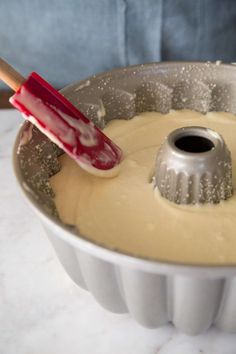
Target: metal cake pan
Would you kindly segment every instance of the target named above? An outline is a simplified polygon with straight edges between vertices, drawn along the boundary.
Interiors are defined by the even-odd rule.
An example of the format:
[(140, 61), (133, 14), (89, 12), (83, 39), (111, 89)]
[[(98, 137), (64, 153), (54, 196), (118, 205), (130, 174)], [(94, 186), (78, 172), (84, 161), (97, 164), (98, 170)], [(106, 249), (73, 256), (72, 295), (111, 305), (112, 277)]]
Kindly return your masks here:
[[(63, 224), (59, 219), (53, 200), (53, 192), (49, 183), (49, 177), (59, 171), (60, 167), (57, 157), (63, 152), (26, 121), (18, 134), (14, 149), (14, 169), (19, 184), (26, 198), (40, 219), (55, 249), (59, 259), (72, 280), (79, 286), (91, 292), (99, 304), (106, 309), (115, 313), (129, 312), (138, 323), (149, 328), (156, 328), (171, 322), (180, 330), (192, 336), (204, 332), (213, 324), (224, 331), (236, 332), (236, 266), (202, 266), (183, 264), (166, 263), (134, 256), (110, 249), (103, 245), (95, 244), (75, 230), (73, 226)], [(224, 111), (236, 113), (236, 66), (216, 63), (169, 62), (148, 64), (118, 69), (94, 76), (84, 81), (75, 83), (63, 89), (62, 93), (102, 129), (109, 120), (116, 118), (130, 119), (138, 113), (145, 111), (167, 112), (171, 109), (192, 109), (205, 113), (209, 111)]]

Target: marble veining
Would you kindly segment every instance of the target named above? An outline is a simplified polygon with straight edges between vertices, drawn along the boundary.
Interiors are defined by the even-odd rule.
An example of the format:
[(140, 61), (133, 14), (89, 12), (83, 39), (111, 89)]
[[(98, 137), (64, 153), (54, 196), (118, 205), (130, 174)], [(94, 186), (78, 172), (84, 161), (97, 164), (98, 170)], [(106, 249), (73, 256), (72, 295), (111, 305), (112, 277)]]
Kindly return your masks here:
[(0, 180), (1, 184), (0, 195), (0, 354), (85, 354), (89, 353), (100, 354), (118, 354), (122, 353), (137, 354), (236, 354), (236, 335), (222, 333), (216, 329), (212, 329), (202, 336), (190, 337), (180, 333), (171, 326), (167, 326), (158, 330), (148, 330), (141, 327), (137, 324), (127, 315), (114, 315), (100, 308), (90, 294), (76, 287), (65, 273), (58, 261), (40, 223), (23, 198), (16, 183), (11, 162), (12, 149), (17, 130), (22, 121), (20, 114), (12, 110), (0, 110)]

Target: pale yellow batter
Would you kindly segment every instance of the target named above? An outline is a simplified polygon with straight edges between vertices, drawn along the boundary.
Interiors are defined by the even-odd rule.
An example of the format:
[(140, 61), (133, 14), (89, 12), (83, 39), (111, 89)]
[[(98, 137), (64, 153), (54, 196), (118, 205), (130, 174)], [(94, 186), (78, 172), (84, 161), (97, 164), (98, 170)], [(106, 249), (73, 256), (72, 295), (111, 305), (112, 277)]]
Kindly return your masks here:
[[(55, 201), (60, 217), (65, 223), (77, 225), (80, 233), (96, 243), (104, 245), (109, 248), (116, 249), (139, 256), (165, 261), (202, 264), (236, 264), (236, 117), (228, 113), (209, 113), (205, 115), (196, 112), (184, 110), (185, 111), (172, 111), (168, 114), (164, 115), (157, 113), (144, 113), (128, 121), (114, 120), (104, 129), (105, 133), (123, 149), (125, 156), (119, 175), (111, 179), (104, 179), (90, 175), (82, 170), (72, 159), (65, 155), (60, 158), (62, 168), (60, 172), (51, 178), (51, 184), (56, 196)], [(196, 125), (209, 127), (222, 134), (232, 154), (234, 187), (235, 193), (233, 197), (216, 205), (180, 206), (163, 199), (159, 194), (154, 192), (153, 186), (150, 182), (157, 152), (164, 139), (170, 132), (179, 127)]]

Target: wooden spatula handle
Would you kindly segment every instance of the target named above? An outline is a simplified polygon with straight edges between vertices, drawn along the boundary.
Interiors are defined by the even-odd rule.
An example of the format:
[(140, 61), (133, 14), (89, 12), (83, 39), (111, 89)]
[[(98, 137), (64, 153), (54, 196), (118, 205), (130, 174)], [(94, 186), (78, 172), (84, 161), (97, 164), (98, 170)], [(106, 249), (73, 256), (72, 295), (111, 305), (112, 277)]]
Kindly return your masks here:
[(11, 66), (5, 61), (1, 58), (0, 59), (0, 79), (3, 81), (11, 88), (15, 91), (17, 91), (26, 80), (26, 79)]

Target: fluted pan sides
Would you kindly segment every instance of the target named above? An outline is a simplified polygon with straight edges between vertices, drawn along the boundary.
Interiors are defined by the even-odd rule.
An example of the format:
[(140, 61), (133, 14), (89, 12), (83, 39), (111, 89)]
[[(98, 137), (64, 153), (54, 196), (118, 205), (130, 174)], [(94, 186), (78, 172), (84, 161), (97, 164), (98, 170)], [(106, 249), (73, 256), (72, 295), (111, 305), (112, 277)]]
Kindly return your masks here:
[(45, 229), (50, 240), (58, 257), (60, 262), (64, 268), (67, 273), (76, 284), (80, 287), (86, 290), (87, 290), (87, 288), (83, 277), (81, 273), (79, 263), (78, 265), (78, 260), (76, 256), (76, 252), (74, 248), (63, 240), (58, 237), (57, 236), (54, 231), (50, 230), (44, 225)]
[(236, 332), (236, 278), (226, 279), (216, 279), (177, 275), (169, 276), (116, 265), (77, 249), (67, 243), (50, 230), (46, 229), (49, 237), (55, 249), (59, 259), (68, 274), (77, 285), (89, 291), (103, 308), (115, 313), (122, 313), (129, 312), (138, 323), (147, 328), (157, 328), (166, 324), (171, 321), (176, 328), (189, 335), (196, 335), (202, 333), (214, 324), (223, 331)]
[(166, 277), (161, 275), (153, 274), (135, 270), (131, 270), (123, 267), (121, 267), (121, 277), (124, 289), (125, 300), (130, 313), (134, 318), (138, 322), (142, 325), (149, 328), (156, 328), (166, 324), (168, 322), (167, 309), (167, 296)]
[(183, 332), (184, 332), (190, 335), (196, 335), (208, 329), (214, 321), (220, 303), (223, 286), (223, 280), (201, 279), (197, 279), (181, 276), (176, 276), (171, 279), (169, 283), (169, 293), (171, 308), (171, 319), (174, 325)]
[(221, 329), (222, 330), (229, 332), (236, 332), (236, 300), (235, 302), (236, 296), (236, 279), (234, 278), (226, 280), (222, 296), (222, 298), (217, 318), (215, 323), (217, 327)]
[(105, 261), (99, 259), (93, 256), (77, 250), (77, 256), (79, 261), (80, 269), (88, 289), (92, 294), (101, 306), (102, 306), (106, 309), (115, 313), (123, 313), (128, 312), (124, 301), (121, 295), (118, 279), (116, 273), (115, 266)]

